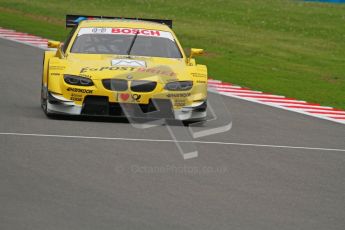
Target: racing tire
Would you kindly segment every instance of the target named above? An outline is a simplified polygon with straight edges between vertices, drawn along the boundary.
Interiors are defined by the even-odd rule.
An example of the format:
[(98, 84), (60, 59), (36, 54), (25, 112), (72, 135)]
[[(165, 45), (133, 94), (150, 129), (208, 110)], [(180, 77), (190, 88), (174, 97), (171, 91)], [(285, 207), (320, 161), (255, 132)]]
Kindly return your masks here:
[(49, 112), (47, 106), (48, 108), (48, 90), (46, 90), (43, 86), (42, 84), (41, 89), (41, 106), (44, 112), (47, 117), (52, 118), (54, 115), (54, 113)]

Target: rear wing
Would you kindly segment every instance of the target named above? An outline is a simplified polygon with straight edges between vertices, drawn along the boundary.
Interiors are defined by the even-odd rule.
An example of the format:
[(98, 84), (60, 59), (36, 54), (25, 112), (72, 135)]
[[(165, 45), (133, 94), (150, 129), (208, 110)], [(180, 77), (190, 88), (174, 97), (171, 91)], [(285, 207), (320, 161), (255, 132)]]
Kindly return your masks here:
[(73, 27), (79, 24), (79, 22), (83, 21), (84, 20), (104, 19), (117, 19), (134, 20), (149, 21), (164, 24), (172, 28), (172, 20), (159, 19), (155, 19), (137, 18), (117, 17), (109, 16), (97, 16), (79, 15), (66, 15), (66, 28)]

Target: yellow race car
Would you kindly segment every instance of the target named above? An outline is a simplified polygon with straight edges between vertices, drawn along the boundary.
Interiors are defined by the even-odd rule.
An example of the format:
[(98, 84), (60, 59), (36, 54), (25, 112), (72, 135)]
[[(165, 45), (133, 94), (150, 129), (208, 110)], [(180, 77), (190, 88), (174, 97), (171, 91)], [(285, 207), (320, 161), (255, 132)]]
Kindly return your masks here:
[(44, 111), (48, 116), (57, 114), (95, 116), (156, 117), (162, 117), (185, 121), (197, 121), (206, 119), (207, 97), (207, 69), (205, 65), (196, 64), (194, 57), (203, 53), (202, 49), (191, 49), (189, 57), (187, 57), (171, 28), (172, 20), (126, 18), (74, 15), (66, 15), (66, 27), (73, 27), (65, 42), (49, 41), (47, 46), (52, 49), (44, 52), (41, 98), (41, 104)]

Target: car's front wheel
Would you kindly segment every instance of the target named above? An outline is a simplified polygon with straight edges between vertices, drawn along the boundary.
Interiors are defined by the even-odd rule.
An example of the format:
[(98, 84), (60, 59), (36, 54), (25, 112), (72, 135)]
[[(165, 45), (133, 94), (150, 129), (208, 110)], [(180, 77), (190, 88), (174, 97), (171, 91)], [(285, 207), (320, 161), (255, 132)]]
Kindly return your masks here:
[(51, 117), (53, 114), (52, 113), (48, 111), (48, 92), (47, 88), (43, 86), (43, 85), (42, 83), (41, 90), (41, 106), (43, 110), (46, 115), (46, 116)]

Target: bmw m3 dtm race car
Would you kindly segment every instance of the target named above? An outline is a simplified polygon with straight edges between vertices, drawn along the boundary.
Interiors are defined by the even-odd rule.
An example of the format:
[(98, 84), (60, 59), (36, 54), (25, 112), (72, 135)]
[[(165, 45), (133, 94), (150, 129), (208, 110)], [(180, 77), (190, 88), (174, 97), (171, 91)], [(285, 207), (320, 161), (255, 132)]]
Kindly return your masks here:
[(160, 116), (185, 121), (202, 120), (206, 119), (207, 95), (207, 69), (205, 65), (196, 64), (194, 57), (203, 53), (202, 49), (191, 49), (189, 57), (187, 57), (172, 29), (172, 20), (140, 19), (76, 15), (66, 15), (66, 27), (73, 27), (65, 42), (48, 41), (49, 50), (45, 51), (43, 63), (43, 72), (41, 96), (41, 105), (47, 116), (57, 114), (99, 116), (112, 116), (155, 117)]

